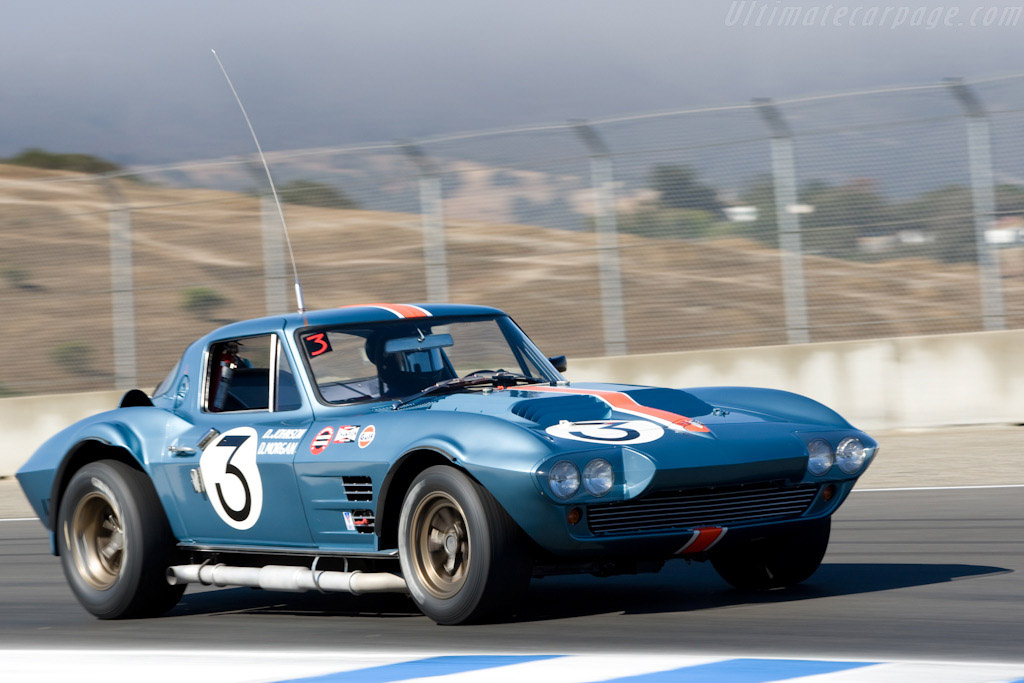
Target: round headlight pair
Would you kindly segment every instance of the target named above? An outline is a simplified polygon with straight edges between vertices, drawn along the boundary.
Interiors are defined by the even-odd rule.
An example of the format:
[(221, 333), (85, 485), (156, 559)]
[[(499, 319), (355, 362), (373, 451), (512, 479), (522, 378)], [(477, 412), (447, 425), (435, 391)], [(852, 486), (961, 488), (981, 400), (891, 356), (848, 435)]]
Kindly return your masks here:
[(818, 476), (825, 474), (835, 463), (845, 474), (854, 474), (862, 468), (868, 456), (868, 450), (858, 438), (848, 437), (840, 442), (834, 453), (829, 443), (823, 439), (815, 439), (810, 442), (807, 447), (809, 457), (807, 467), (809, 472)]
[(548, 486), (556, 497), (564, 499), (572, 496), (580, 489), (581, 480), (586, 491), (595, 496), (602, 496), (610, 490), (614, 482), (614, 476), (611, 464), (602, 457), (589, 462), (583, 470), (582, 477), (578, 468), (575, 464), (569, 461), (560, 461), (551, 468), (548, 475)]

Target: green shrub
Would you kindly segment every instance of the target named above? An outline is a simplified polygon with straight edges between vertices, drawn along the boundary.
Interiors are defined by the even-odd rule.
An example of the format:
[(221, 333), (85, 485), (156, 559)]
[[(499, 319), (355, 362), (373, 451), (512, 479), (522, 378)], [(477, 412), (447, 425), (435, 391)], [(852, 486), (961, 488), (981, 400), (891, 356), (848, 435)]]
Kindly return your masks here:
[(194, 287), (182, 291), (182, 297), (181, 308), (187, 312), (203, 318), (210, 318), (221, 307), (227, 303), (226, 299), (213, 289), (205, 287)]
[(91, 373), (92, 357), (92, 348), (88, 343), (79, 341), (68, 341), (60, 344), (53, 348), (50, 353), (52, 359), (56, 364), (67, 372), (74, 374), (87, 374)]
[(38, 148), (30, 148), (24, 150), (14, 157), (4, 160), (4, 163), (45, 169), (58, 170), (95, 174), (99, 174), (117, 171), (122, 168), (117, 164), (91, 155), (54, 153)]
[(12, 287), (19, 288), (29, 288), (29, 284), (30, 274), (28, 270), (15, 266), (5, 266), (0, 269), (0, 274)]

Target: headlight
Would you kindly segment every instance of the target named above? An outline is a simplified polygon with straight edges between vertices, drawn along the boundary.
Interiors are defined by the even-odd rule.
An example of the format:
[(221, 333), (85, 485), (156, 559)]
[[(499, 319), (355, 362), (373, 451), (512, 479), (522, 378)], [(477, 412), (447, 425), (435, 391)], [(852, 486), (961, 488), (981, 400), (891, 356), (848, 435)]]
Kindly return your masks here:
[(807, 446), (809, 456), (807, 468), (810, 473), (819, 476), (825, 474), (831, 467), (834, 461), (833, 453), (830, 444), (823, 439), (813, 439)]
[(580, 473), (576, 465), (568, 461), (560, 461), (552, 467), (548, 475), (548, 481), (549, 487), (554, 495), (559, 498), (565, 499), (570, 497), (578, 491), (580, 484)]
[(836, 451), (836, 462), (839, 467), (844, 473), (851, 474), (855, 473), (862, 468), (868, 456), (868, 451), (858, 438), (850, 437), (841, 441)]
[(583, 471), (583, 485), (588, 492), (595, 496), (602, 496), (610, 490), (614, 481), (614, 476), (611, 465), (607, 460), (599, 458), (591, 461), (586, 466)]

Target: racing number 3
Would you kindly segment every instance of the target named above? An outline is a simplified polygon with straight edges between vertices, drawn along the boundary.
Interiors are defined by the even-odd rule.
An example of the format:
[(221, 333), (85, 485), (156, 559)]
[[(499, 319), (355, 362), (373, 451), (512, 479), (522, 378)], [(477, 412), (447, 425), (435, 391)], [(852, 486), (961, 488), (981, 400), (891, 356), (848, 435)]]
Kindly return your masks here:
[(252, 497), (248, 483), (241, 469), (230, 462), (238, 452), (240, 446), (248, 440), (249, 435), (227, 435), (219, 441), (218, 446), (229, 447), (233, 449), (231, 454), (228, 458), (225, 469), (225, 473), (238, 479), (244, 490), (245, 500), (243, 506), (239, 509), (232, 508), (226, 500), (219, 482), (215, 486), (219, 500), (226, 514), (237, 522), (242, 522), (247, 519), (251, 511)]
[(329, 341), (326, 337), (326, 333), (321, 332), (305, 336), (303, 340), (310, 357), (315, 357), (331, 351), (331, 346)]
[(259, 437), (255, 429), (248, 426), (232, 428), (205, 448), (200, 459), (200, 470), (208, 491), (208, 500), (217, 516), (227, 525), (238, 530), (245, 530), (254, 526), (261, 516), (263, 500), (263, 487), (257, 459)]

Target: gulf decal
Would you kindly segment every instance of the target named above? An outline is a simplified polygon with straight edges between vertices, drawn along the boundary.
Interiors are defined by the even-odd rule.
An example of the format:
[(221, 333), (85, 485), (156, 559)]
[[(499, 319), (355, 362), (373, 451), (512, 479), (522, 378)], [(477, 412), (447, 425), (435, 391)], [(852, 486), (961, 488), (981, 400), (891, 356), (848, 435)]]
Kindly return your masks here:
[(333, 427), (328, 426), (323, 428), (320, 432), (318, 432), (311, 442), (310, 447), (310, 451), (312, 455), (319, 455), (327, 448), (331, 441), (334, 434)]
[(617, 411), (645, 418), (663, 425), (675, 430), (706, 433), (710, 431), (704, 424), (687, 417), (659, 409), (641, 405), (626, 393), (622, 392), (555, 386), (545, 386), (529, 385), (513, 388), (518, 391), (576, 394), (593, 396), (603, 401)]
[(375, 308), (380, 309), (392, 314), (397, 318), (410, 318), (431, 317), (432, 313), (421, 307), (408, 304), (398, 304), (375, 303), (371, 304), (363, 304), (344, 306), (339, 308)]
[(721, 540), (727, 532), (727, 527), (702, 527), (694, 530), (691, 538), (674, 554), (693, 554), (703, 552), (709, 550)]
[(375, 437), (375, 428), (373, 425), (369, 425), (363, 429), (358, 438), (358, 448), (365, 448), (371, 444)]

